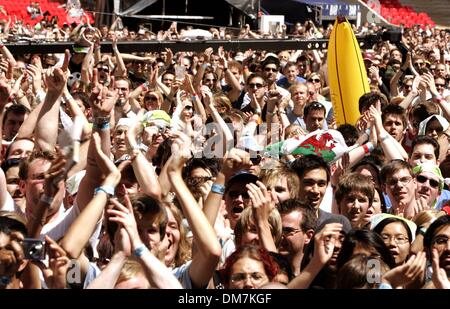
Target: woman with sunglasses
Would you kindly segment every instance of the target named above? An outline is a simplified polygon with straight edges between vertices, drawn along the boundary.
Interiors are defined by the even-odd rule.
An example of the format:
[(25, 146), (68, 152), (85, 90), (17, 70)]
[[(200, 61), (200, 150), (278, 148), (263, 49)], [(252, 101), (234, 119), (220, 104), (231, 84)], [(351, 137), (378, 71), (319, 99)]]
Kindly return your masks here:
[(160, 91), (150, 91), (145, 94), (144, 99), (144, 108), (148, 111), (159, 110), (161, 109), (161, 105), (164, 99)]

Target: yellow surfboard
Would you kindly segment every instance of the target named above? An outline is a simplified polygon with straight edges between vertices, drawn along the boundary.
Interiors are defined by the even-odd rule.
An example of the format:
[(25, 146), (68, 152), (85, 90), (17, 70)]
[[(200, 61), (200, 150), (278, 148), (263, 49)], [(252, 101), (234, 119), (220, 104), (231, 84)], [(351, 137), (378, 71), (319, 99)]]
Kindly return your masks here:
[(330, 94), (337, 125), (346, 124), (355, 125), (360, 115), (358, 107), (359, 98), (364, 94), (370, 92), (369, 84), (363, 59), (359, 45), (353, 32), (351, 24), (344, 18), (338, 17), (335, 22), (332, 32), (329, 39), (327, 64), (328, 62), (328, 77), (330, 89)]

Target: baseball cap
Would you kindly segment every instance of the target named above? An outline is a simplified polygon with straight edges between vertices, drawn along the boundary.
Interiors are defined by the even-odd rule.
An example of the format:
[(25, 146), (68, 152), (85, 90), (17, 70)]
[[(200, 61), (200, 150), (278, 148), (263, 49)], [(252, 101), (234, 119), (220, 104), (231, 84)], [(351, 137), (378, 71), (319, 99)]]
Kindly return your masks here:
[(255, 183), (260, 179), (256, 175), (251, 173), (247, 170), (241, 170), (237, 172), (236, 172), (228, 181), (226, 185), (226, 189), (230, 188), (232, 185), (233, 184), (239, 181), (241, 181), (249, 183)]
[(279, 68), (280, 64), (280, 61), (277, 55), (273, 53), (267, 53), (260, 64), (264, 67), (269, 61), (273, 61)]
[(120, 118), (116, 125), (116, 127), (122, 126), (126, 126), (126, 127), (130, 128), (134, 125), (135, 121), (134, 119), (130, 118)]
[(148, 123), (152, 122), (156, 124), (159, 127), (165, 127), (170, 126), (171, 120), (171, 118), (165, 111), (161, 110), (154, 110), (148, 112), (144, 114), (142, 121), (144, 125), (144, 126)]

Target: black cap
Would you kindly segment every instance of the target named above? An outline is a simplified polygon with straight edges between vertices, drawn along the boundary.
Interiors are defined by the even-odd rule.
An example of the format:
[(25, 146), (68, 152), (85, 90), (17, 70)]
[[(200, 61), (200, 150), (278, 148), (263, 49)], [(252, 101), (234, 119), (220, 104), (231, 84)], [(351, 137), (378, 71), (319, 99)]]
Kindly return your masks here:
[(253, 174), (246, 170), (241, 170), (237, 172), (228, 180), (228, 181), (226, 185), (226, 189), (229, 189), (233, 183), (240, 181), (243, 181), (249, 183), (255, 183), (260, 179), (254, 174)]

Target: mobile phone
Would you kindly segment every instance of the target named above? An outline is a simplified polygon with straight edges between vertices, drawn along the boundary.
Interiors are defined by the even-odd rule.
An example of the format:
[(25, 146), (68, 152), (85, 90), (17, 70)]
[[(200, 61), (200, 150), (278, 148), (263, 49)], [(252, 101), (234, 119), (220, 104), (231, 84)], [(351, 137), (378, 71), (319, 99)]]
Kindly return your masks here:
[(31, 260), (44, 260), (46, 256), (46, 245), (45, 241), (41, 241), (40, 239), (25, 238), (22, 244), (22, 246), (24, 254), (24, 259)]

